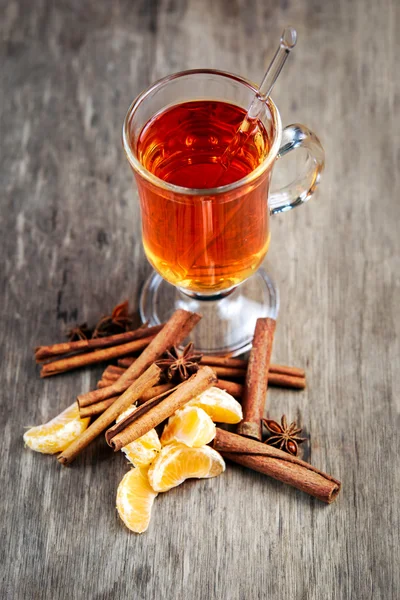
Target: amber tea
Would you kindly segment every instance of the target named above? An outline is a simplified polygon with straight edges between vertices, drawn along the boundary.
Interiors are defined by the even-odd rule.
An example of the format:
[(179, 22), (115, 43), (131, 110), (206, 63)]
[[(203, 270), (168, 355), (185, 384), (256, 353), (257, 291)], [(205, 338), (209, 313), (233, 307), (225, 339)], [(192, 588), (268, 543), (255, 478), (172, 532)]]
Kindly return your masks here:
[(214, 194), (208, 192), (210, 188), (229, 185), (249, 174), (265, 160), (270, 148), (270, 141), (264, 126), (258, 119), (226, 169), (221, 163), (221, 157), (234, 136), (246, 113), (243, 108), (226, 102), (210, 100), (198, 100), (175, 105), (157, 114), (146, 123), (137, 140), (137, 157), (146, 169), (167, 183), (185, 188), (208, 191), (201, 195), (163, 193), (162, 187), (156, 187), (143, 179), (137, 178), (142, 214), (143, 240), (147, 256), (154, 267), (169, 283), (201, 293), (215, 293), (238, 284), (257, 270), (268, 249), (270, 236), (267, 200), (270, 170), (258, 177), (256, 182), (245, 184), (238, 189)]
[[(237, 355), (250, 349), (257, 319), (264, 317), (276, 318), (279, 305), (279, 294), (271, 278), (260, 266), (267, 252), (270, 239), (269, 216), (289, 210), (306, 202), (314, 192), (324, 165), (323, 148), (314, 133), (298, 122), (283, 128), (279, 112), (269, 94), (297, 38), (293, 29), (286, 28), (270, 65), (258, 89), (237, 75), (209, 69), (199, 69), (172, 74), (154, 83), (134, 100), (127, 111), (122, 130), (123, 147), (135, 177), (141, 206), (142, 236), (146, 254), (155, 270), (144, 283), (139, 300), (139, 310), (142, 321), (153, 325), (166, 322), (177, 308), (202, 314), (200, 325), (188, 336), (199, 351), (206, 354)], [(297, 149), (302, 149), (303, 164), (298, 163), (289, 184), (278, 190), (270, 190), (271, 175), (276, 163)]]

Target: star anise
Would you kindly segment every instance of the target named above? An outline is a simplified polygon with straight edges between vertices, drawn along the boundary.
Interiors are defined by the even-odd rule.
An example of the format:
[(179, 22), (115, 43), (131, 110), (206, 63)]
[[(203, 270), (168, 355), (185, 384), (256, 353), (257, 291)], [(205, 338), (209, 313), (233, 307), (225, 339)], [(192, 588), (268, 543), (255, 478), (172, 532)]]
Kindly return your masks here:
[(263, 424), (272, 435), (265, 440), (266, 445), (278, 446), (281, 450), (285, 451), (292, 455), (296, 456), (298, 452), (298, 445), (306, 441), (306, 438), (301, 438), (296, 435), (303, 430), (297, 427), (297, 423), (293, 422), (288, 426), (286, 417), (284, 414), (281, 419), (281, 424), (271, 419), (262, 419)]
[(162, 369), (169, 380), (178, 380), (183, 381), (187, 379), (199, 369), (199, 363), (203, 355), (194, 350), (193, 342), (191, 342), (181, 352), (175, 346), (168, 350), (166, 352), (160, 360), (156, 361), (156, 365)]
[(76, 325), (67, 332), (67, 339), (72, 342), (72, 341), (85, 340), (92, 338), (92, 329), (88, 328), (87, 323), (83, 323), (79, 325)]
[(103, 337), (125, 332), (130, 330), (132, 326), (132, 319), (129, 314), (129, 307), (128, 300), (114, 307), (112, 314), (102, 317), (95, 327), (92, 338), (96, 338)]

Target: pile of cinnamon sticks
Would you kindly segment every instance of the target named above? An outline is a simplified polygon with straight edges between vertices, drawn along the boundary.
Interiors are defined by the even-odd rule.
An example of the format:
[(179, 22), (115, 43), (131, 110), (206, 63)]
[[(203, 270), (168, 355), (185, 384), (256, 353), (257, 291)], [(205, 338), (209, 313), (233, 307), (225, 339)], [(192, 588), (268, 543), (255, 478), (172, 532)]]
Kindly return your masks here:
[[(106, 442), (116, 450), (137, 439), (165, 420), (188, 401), (215, 384), (243, 402), (243, 420), (238, 426), (237, 435), (218, 429), (213, 446), (226, 458), (254, 469), (294, 486), (328, 503), (333, 501), (340, 489), (340, 482), (280, 450), (261, 443), (261, 424), (268, 385), (297, 389), (305, 389), (305, 372), (299, 368), (270, 364), (275, 321), (271, 319), (258, 319), (249, 360), (225, 357), (206, 356), (202, 358), (199, 369), (191, 378), (177, 385), (162, 380), (162, 370), (155, 364), (169, 348), (180, 344), (200, 320), (201, 315), (178, 309), (166, 323), (156, 327), (142, 327), (137, 330), (98, 339), (82, 340), (40, 347), (35, 350), (36, 361), (42, 365), (41, 376), (45, 377), (88, 365), (118, 360), (117, 364), (108, 364), (96, 389), (77, 397), (81, 417), (95, 418), (90, 425), (57, 459), (63, 464), (71, 463), (85, 447), (106, 429)], [(141, 406), (127, 418), (114, 425), (116, 418), (134, 402)]]

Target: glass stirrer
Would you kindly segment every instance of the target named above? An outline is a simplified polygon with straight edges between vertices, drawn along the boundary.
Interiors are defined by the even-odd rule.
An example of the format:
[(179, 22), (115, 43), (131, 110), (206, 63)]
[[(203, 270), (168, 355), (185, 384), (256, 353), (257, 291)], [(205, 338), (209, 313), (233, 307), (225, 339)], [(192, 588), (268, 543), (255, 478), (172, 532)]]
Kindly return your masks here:
[[(295, 47), (297, 39), (297, 33), (295, 29), (291, 27), (286, 27), (283, 31), (280, 39), (280, 43), (271, 62), (243, 120), (234, 137), (225, 150), (220, 159), (220, 164), (226, 172), (232, 160), (240, 147), (245, 143), (255, 121), (261, 117), (265, 103), (269, 97), (274, 86), (291, 50)], [(212, 187), (217, 187), (221, 175)]]

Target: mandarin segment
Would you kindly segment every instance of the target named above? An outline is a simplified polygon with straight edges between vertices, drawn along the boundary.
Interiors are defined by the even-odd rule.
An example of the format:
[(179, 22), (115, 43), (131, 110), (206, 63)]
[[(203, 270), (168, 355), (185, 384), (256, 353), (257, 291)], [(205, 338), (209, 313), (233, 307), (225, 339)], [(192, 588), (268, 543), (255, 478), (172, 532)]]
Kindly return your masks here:
[(184, 408), (177, 411), (170, 417), (161, 437), (161, 444), (164, 445), (174, 442), (180, 442), (190, 447), (200, 447), (210, 442), (215, 436), (216, 429), (212, 420), (205, 411), (198, 407), (192, 406), (185, 406)]
[(242, 408), (239, 402), (228, 393), (227, 392), (216, 387), (212, 387), (207, 390), (189, 402), (188, 402), (187, 406), (197, 406), (204, 410), (211, 418), (214, 422), (221, 422), (229, 424), (235, 424), (240, 422), (243, 417)]
[(174, 442), (163, 447), (160, 453), (150, 467), (148, 472), (149, 482), (153, 489), (158, 492), (164, 492), (183, 483), (186, 479), (193, 478), (209, 478), (214, 477), (222, 473), (225, 469), (225, 464), (220, 454), (207, 445), (200, 448), (190, 448), (184, 444)]
[(24, 433), (23, 438), (26, 446), (35, 451), (46, 454), (53, 454), (64, 451), (77, 437), (85, 431), (89, 424), (90, 418), (80, 418), (77, 403), (74, 403), (47, 423), (33, 427)]
[(154, 428), (147, 433), (135, 441), (128, 444), (124, 447), (121, 450), (129, 461), (136, 467), (144, 467), (150, 465), (161, 449), (161, 444), (159, 438)]
[(142, 533), (147, 530), (150, 522), (152, 507), (155, 499), (158, 494), (153, 490), (149, 483), (147, 468), (134, 468), (124, 475), (119, 485), (117, 492), (116, 505), (119, 516), (128, 529), (136, 533)]
[[(136, 467), (144, 467), (149, 465), (155, 458), (161, 449), (161, 444), (157, 433), (155, 429), (151, 429), (150, 431), (136, 440), (124, 446), (121, 450), (129, 461)], [(118, 416), (116, 420), (117, 423), (131, 414), (137, 407), (132, 406)]]

